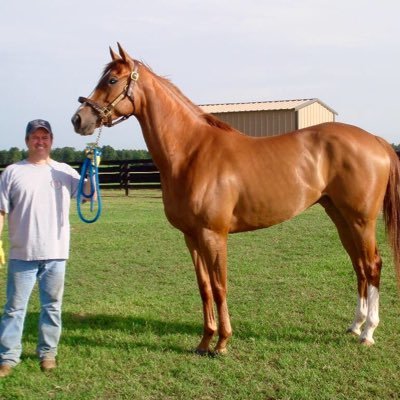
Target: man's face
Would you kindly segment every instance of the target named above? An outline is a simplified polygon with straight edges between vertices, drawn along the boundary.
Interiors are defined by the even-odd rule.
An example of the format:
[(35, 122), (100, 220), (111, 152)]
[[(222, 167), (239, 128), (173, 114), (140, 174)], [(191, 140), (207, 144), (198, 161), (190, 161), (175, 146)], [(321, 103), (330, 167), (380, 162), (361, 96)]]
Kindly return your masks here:
[(29, 153), (38, 155), (40, 154), (47, 155), (50, 153), (53, 141), (50, 133), (46, 130), (42, 128), (39, 128), (28, 136), (26, 140), (26, 144), (28, 148)]

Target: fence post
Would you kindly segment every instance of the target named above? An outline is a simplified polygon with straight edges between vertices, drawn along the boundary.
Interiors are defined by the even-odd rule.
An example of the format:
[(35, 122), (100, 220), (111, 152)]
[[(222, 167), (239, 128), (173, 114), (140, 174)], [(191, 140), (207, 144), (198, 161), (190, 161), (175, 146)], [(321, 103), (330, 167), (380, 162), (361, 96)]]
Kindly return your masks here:
[(125, 195), (128, 196), (129, 194), (129, 168), (130, 166), (128, 162), (123, 162), (120, 166), (120, 182), (121, 186), (125, 189)]

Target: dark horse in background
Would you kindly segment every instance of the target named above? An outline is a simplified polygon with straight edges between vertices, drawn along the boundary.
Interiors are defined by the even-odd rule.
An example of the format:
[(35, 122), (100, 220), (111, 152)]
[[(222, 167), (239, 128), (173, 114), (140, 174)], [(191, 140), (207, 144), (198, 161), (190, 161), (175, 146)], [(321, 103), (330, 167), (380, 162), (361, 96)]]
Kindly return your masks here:
[[(81, 105), (71, 119), (76, 132), (82, 135), (89, 135), (102, 125), (111, 126), (134, 115), (140, 123), (147, 146), (160, 172), (165, 213), (171, 224), (183, 233), (194, 264), (203, 307), (205, 331), (196, 351), (201, 354), (209, 352), (213, 335), (218, 331), (218, 341), (215, 348), (215, 353), (224, 353), (232, 332), (227, 303), (227, 237), (229, 233), (248, 231), (271, 226), (290, 219), (316, 203), (321, 204), (336, 226), (342, 243), (350, 258), (358, 280), (358, 300), (354, 319), (348, 331), (360, 337), (361, 344), (374, 344), (373, 334), (379, 322), (379, 287), (382, 262), (376, 243), (376, 224), (378, 216), (383, 207), (384, 220), (394, 254), (395, 271), (400, 282), (400, 192), (400, 170), (398, 156), (386, 141), (357, 127), (339, 123), (325, 123), (276, 137), (255, 138), (244, 135), (200, 109), (187, 98), (168, 80), (157, 75), (142, 63), (131, 58), (118, 43), (119, 55), (110, 49), (112, 60), (106, 67), (99, 82), (89, 98), (80, 98)], [(214, 301), (218, 317), (218, 324), (214, 313)]]

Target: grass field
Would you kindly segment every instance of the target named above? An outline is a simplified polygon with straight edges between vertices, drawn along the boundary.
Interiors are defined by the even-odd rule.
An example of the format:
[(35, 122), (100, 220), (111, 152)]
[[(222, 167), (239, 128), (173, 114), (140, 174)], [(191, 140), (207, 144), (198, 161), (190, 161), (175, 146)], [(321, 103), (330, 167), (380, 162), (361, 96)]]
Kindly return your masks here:
[[(356, 278), (333, 227), (320, 207), (314, 207), (291, 221), (269, 229), (231, 236), (229, 240), (229, 306), (234, 331), (227, 356), (214, 358), (197, 356), (193, 352), (201, 337), (202, 327), (201, 304), (193, 268), (181, 234), (169, 225), (164, 215), (159, 191), (137, 191), (126, 197), (116, 194), (103, 193), (103, 214), (96, 224), (84, 224), (78, 220), (75, 209), (71, 209), (72, 221), (72, 250), (68, 267), (63, 313), (63, 334), (59, 350), (59, 369), (49, 377), (40, 372), (35, 354), (38, 312), (37, 291), (32, 297), (25, 327), (23, 360), (11, 376), (0, 381), (0, 399), (264, 399), (398, 399), (400, 395), (400, 329), (399, 320), (400, 300), (397, 293), (391, 256), (380, 224), (378, 235), (384, 263), (381, 290), (381, 323), (375, 334), (376, 345), (370, 348), (361, 347), (355, 338), (344, 333), (352, 319), (356, 301)], [(5, 268), (0, 271), (0, 302), (4, 304)]]

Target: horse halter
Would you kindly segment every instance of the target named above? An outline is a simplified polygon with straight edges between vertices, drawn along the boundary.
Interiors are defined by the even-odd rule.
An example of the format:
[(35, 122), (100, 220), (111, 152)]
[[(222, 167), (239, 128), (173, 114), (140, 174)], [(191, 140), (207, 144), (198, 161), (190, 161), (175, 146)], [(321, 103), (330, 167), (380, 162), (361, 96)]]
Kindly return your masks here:
[[(134, 114), (135, 108), (134, 102), (133, 91), (135, 85), (139, 78), (138, 66), (137, 64), (132, 71), (128, 79), (129, 83), (125, 86), (123, 91), (110, 103), (106, 106), (102, 107), (91, 99), (83, 97), (79, 97), (78, 100), (81, 104), (86, 104), (90, 106), (97, 114), (101, 120), (101, 124), (106, 126), (111, 127), (127, 119)], [(112, 113), (118, 103), (126, 97), (128, 97), (132, 103), (134, 111), (131, 114), (122, 116), (118, 119), (114, 121), (112, 119)]]

